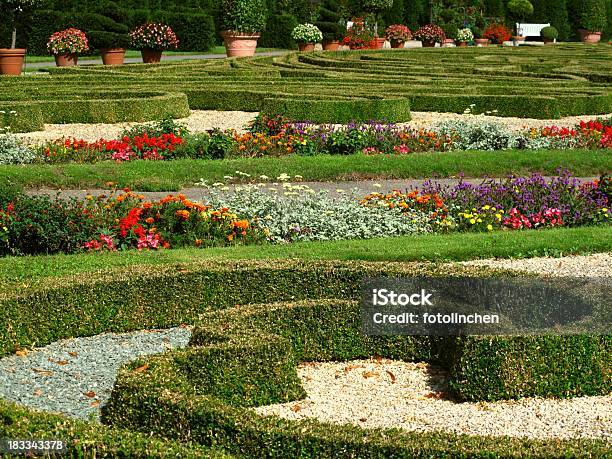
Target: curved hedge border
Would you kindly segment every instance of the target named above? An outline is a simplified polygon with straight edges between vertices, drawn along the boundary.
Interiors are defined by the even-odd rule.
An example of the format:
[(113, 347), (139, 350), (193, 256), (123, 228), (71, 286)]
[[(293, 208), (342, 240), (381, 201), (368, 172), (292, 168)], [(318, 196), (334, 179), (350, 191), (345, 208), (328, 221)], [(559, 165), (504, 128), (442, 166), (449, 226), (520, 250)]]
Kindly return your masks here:
[[(383, 337), (364, 337), (359, 334), (359, 310), (356, 302), (327, 300), (246, 307), (208, 314), (205, 318), (206, 325), (194, 331), (190, 348), (133, 362), (121, 370), (110, 402), (103, 411), (104, 420), (114, 425), (174, 438), (193, 440), (204, 445), (222, 447), (237, 455), (276, 457), (515, 457), (604, 456), (608, 449), (605, 440), (537, 440), (459, 435), (447, 433), (411, 433), (398, 430), (366, 429), (322, 423), (312, 420), (296, 422), (256, 415), (249, 407), (299, 400), (305, 396), (296, 374), (296, 362), (302, 360), (342, 360), (368, 357), (374, 355), (398, 359), (446, 361), (453, 346), (464, 347), (470, 343), (488, 341), (481, 338)], [(528, 355), (537, 355), (539, 346), (548, 340), (537, 338), (499, 338), (491, 340), (500, 343), (519, 341), (528, 345)], [(587, 344), (610, 348), (610, 338), (583, 338)], [(552, 351), (546, 355), (550, 367), (557, 365)], [(478, 371), (495, 373), (495, 368), (481, 365)], [(132, 371), (146, 363), (148, 369), (144, 372)], [(581, 347), (577, 345), (575, 356), (580, 355)], [(562, 339), (555, 337), (549, 341), (559, 343)]]
[(183, 118), (189, 116), (190, 112), (187, 96), (181, 93), (147, 92), (138, 93), (109, 91), (105, 92), (84, 93), (75, 97), (69, 93), (58, 91), (51, 96), (32, 102), (17, 102), (13, 103), (0, 100), (0, 111), (16, 112), (16, 116), (5, 115), (0, 117), (0, 127), (10, 127), (12, 132), (26, 132), (44, 129), (44, 123), (54, 124), (73, 123), (102, 123), (139, 122), (172, 118)]
[[(326, 52), (303, 54), (293, 53), (280, 57), (179, 62), (150, 65), (49, 69), (50, 75), (21, 78), (0, 78), (0, 99), (21, 102), (29, 100), (56, 100), (58, 91), (69, 94), (68, 100), (76, 103), (88, 93), (112, 89), (138, 94), (152, 91), (185, 93), (191, 109), (260, 111), (266, 107), (300, 118), (340, 122), (352, 116), (355, 121), (366, 121), (399, 111), (393, 119), (407, 121), (409, 106), (413, 110), (462, 113), (473, 104), (471, 112), (475, 114), (496, 111), (496, 115), (550, 119), (566, 116), (606, 114), (612, 112), (611, 73), (608, 63), (612, 57), (611, 47), (560, 46), (522, 49), (489, 47), (464, 49), (420, 49), (385, 51)], [(398, 100), (382, 104), (398, 104), (382, 109), (379, 103), (361, 102), (378, 98)], [(106, 121), (102, 111), (87, 117), (88, 122)], [(69, 122), (71, 116), (59, 112), (55, 122)], [(357, 105), (351, 106), (337, 100), (351, 100)], [(134, 111), (140, 104), (140, 99), (131, 104)], [(150, 117), (157, 113), (145, 113)]]
[[(25, 439), (55, 439), (68, 443), (66, 454), (48, 457), (90, 458), (129, 458), (133, 457), (162, 458), (189, 458), (231, 459), (233, 456), (225, 452), (197, 445), (168, 441), (129, 431), (70, 419), (55, 414), (43, 413), (25, 409), (17, 405), (0, 400), (0, 438)], [(0, 452), (0, 457), (12, 458), (16, 455), (5, 455)]]

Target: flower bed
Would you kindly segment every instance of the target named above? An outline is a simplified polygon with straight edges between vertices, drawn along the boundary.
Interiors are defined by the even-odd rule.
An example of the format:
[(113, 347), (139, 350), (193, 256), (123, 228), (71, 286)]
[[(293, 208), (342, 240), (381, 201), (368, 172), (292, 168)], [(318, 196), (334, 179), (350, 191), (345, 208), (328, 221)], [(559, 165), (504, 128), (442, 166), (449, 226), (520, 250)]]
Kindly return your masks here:
[(195, 203), (182, 196), (169, 196), (156, 202), (145, 202), (143, 197), (130, 192), (114, 196), (65, 201), (39, 197), (7, 197), (0, 201), (0, 254), (9, 255), (88, 251), (109, 251), (129, 249), (158, 249), (189, 246), (202, 247), (236, 244), (249, 244), (267, 241), (274, 243), (374, 238), (438, 232), (469, 231), (519, 230), (601, 224), (609, 224), (612, 220), (610, 178), (604, 177), (596, 182), (580, 184), (567, 173), (548, 181), (538, 175), (527, 178), (510, 178), (504, 181), (488, 181), (478, 185), (463, 183), (448, 189), (432, 182), (424, 185), (422, 190), (384, 194), (374, 193), (364, 197), (349, 192), (336, 197), (302, 186), (289, 184), (237, 187), (234, 193), (225, 193), (223, 183), (210, 192), (206, 204)]
[[(55, 163), (74, 162), (85, 163), (109, 160), (120, 162), (136, 160), (169, 160), (177, 158), (210, 158), (287, 156), (293, 154), (307, 156), (320, 154), (343, 155), (362, 153), (367, 155), (386, 154), (405, 155), (418, 152), (442, 152), (455, 150), (552, 149), (606, 149), (612, 146), (612, 119), (584, 121), (574, 128), (551, 126), (539, 129), (533, 128), (517, 133), (484, 119), (477, 121), (451, 121), (440, 123), (429, 129), (412, 129), (382, 122), (352, 123), (343, 126), (314, 124), (308, 122), (294, 123), (281, 116), (270, 117), (263, 115), (258, 117), (246, 134), (240, 134), (232, 130), (225, 131), (215, 130), (203, 134), (191, 135), (172, 123), (153, 132), (137, 128), (116, 140), (101, 139), (95, 142), (73, 139), (62, 139), (48, 144), (37, 151), (20, 157), (0, 151), (0, 163), (23, 163), (32, 162)], [(6, 145), (14, 145), (14, 141), (6, 140)]]

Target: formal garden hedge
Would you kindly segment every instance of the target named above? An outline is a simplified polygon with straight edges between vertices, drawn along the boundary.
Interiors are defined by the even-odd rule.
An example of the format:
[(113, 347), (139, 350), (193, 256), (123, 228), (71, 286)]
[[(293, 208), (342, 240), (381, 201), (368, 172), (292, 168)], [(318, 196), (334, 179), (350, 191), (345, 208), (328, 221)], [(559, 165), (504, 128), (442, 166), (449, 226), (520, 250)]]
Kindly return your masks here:
[[(521, 372), (517, 364), (532, 358), (546, 360), (550, 369), (558, 364), (556, 357), (561, 350), (574, 349), (567, 366), (581, 366), (584, 372), (599, 374), (601, 385), (594, 393), (607, 393), (610, 384), (609, 375), (605, 376), (611, 349), (609, 337), (582, 337), (574, 340), (558, 337), (499, 337), (487, 342), (482, 338), (383, 337), (367, 338), (360, 334), (358, 303), (338, 300), (323, 300), (245, 307), (208, 314), (202, 318), (206, 324), (195, 331), (189, 348), (134, 362), (121, 371), (110, 402), (103, 411), (103, 419), (111, 424), (145, 432), (154, 432), (167, 438), (190, 440), (206, 445), (226, 448), (233, 453), (254, 456), (265, 450), (267, 457), (476, 457), (505, 457), (509, 455), (539, 457), (582, 454), (602, 455), (606, 442), (594, 441), (524, 440), (460, 436), (442, 433), (420, 434), (395, 431), (363, 430), (356, 427), (327, 425), (313, 421), (294, 422), (256, 416), (249, 408), (269, 404), (299, 400), (305, 396), (295, 372), (298, 361), (363, 359), (374, 355), (401, 360), (432, 361), (451, 367), (451, 387), (473, 384), (464, 380), (463, 360), (454, 361), (450, 356), (466, 354), (485, 341), (493, 355), (501, 347), (515, 346), (515, 352), (505, 353), (503, 366)], [(523, 369), (534, 379), (564, 386), (573, 385), (573, 380), (558, 380), (559, 372), (535, 372), (535, 365)], [(496, 368), (489, 367), (490, 359), (483, 359), (471, 369), (476, 374), (496, 374)], [(512, 385), (513, 375), (505, 371), (506, 381)], [(478, 383), (486, 388), (487, 381), (479, 377)], [(133, 371), (147, 364), (147, 371)]]
[[(218, 449), (241, 455), (260, 455), (264, 450), (268, 457), (436, 457), (579, 456), (604, 457), (608, 444), (598, 440), (532, 440), (368, 430), (347, 426), (331, 426), (312, 421), (298, 423), (256, 416), (248, 407), (300, 398), (304, 395), (294, 370), (300, 360), (342, 360), (379, 355), (397, 359), (430, 361), (450, 369), (454, 397), (466, 400), (490, 400), (527, 395), (569, 396), (608, 393), (610, 385), (609, 365), (612, 342), (609, 336), (492, 337), (488, 338), (366, 337), (360, 334), (357, 300), (361, 294), (361, 280), (367, 276), (496, 276), (502, 273), (484, 269), (421, 264), (279, 261), (233, 261), (222, 264), (211, 260), (184, 264), (119, 269), (68, 278), (52, 278), (44, 284), (4, 291), (0, 297), (0, 355), (9, 355), (17, 349), (45, 345), (63, 338), (190, 324), (197, 325), (190, 348), (130, 363), (122, 372), (103, 418), (114, 426), (95, 431), (90, 425), (51, 415), (37, 414), (0, 402), (0, 432), (8, 436), (54, 435), (79, 441), (72, 457), (92, 451), (103, 457), (145, 450), (153, 457), (162, 457), (163, 443), (128, 431), (141, 431), (171, 440), (168, 450), (185, 457), (222, 457)], [(201, 446), (177, 444), (171, 441), (192, 442)], [(131, 371), (147, 363), (147, 371)]]
[[(422, 111), (488, 113), (506, 116), (551, 119), (572, 115), (612, 113), (611, 74), (607, 63), (612, 56), (612, 49), (605, 46), (588, 49), (573, 44), (543, 49), (518, 49), (486, 48), (318, 53), (308, 55), (290, 54), (282, 57), (219, 61), (180, 62), (155, 66), (135, 65), (116, 68), (102, 67), (49, 69), (50, 75), (38, 75), (27, 78), (0, 78), (1, 106), (8, 107), (10, 102), (41, 101), (45, 118), (53, 122), (111, 122), (115, 120), (151, 120), (166, 116), (185, 116), (185, 101), (156, 99), (149, 96), (155, 92), (186, 94), (190, 109), (205, 109), (259, 111), (263, 109), (284, 113), (295, 120), (332, 121), (340, 122), (351, 117), (358, 122), (384, 118), (400, 121), (409, 119), (409, 110)], [(13, 120), (13, 130), (27, 130), (28, 124), (38, 125), (41, 115), (26, 109)], [(100, 103), (99, 93), (110, 95)], [(129, 100), (123, 99), (129, 91), (132, 95)]]

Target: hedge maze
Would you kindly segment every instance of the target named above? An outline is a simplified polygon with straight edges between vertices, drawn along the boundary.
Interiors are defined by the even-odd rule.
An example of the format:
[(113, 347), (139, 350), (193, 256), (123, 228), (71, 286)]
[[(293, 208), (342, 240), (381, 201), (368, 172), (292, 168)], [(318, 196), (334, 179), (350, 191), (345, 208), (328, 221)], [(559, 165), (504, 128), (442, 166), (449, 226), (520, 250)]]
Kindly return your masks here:
[(527, 118), (554, 119), (564, 116), (612, 113), (611, 70), (612, 48), (605, 46), (587, 48), (574, 45), (559, 45), (554, 47), (520, 48), (417, 49), (395, 51), (370, 51), (302, 54), (292, 53), (284, 56), (235, 60), (187, 61), (155, 65), (134, 65), (118, 67), (89, 66), (74, 68), (57, 68), (26, 78), (0, 78), (0, 111), (16, 111), (16, 116), (0, 116), (0, 124), (9, 125), (15, 131), (40, 130), (42, 123), (146, 121), (168, 117), (185, 117), (190, 109), (262, 111), (284, 114), (290, 118), (324, 123), (384, 119), (391, 122), (409, 121), (411, 110), (463, 113), (469, 107), (472, 113), (484, 113)]
[(530, 395), (559, 396), (606, 394), (610, 386), (611, 337), (593, 335), (493, 337), (368, 337), (361, 335), (359, 305), (363, 277), (430, 276), (497, 276), (498, 272), (476, 268), (390, 263), (274, 261), (206, 261), (115, 270), (71, 279), (56, 278), (21, 291), (0, 294), (0, 357), (32, 345), (43, 346), (63, 338), (191, 324), (196, 326), (189, 347), (129, 363), (120, 373), (110, 402), (103, 410), (103, 421), (111, 426), (94, 432), (88, 424), (21, 409), (0, 400), (0, 429), (7, 437), (46, 437), (56, 433), (76, 440), (84, 448), (96, 444), (101, 457), (130, 456), (145, 447), (150, 457), (163, 457), (163, 445), (182, 457), (222, 457), (219, 450), (241, 457), (415, 457), (604, 457), (610, 448), (604, 440), (534, 440), (455, 435), (450, 433), (413, 433), (394, 430), (363, 430), (357, 427), (332, 425), (311, 421), (296, 422), (258, 416), (250, 407), (304, 398), (304, 392), (296, 375), (296, 363), (311, 360), (346, 360), (376, 355), (411, 361), (431, 361), (450, 370), (452, 396), (460, 400), (492, 400)]

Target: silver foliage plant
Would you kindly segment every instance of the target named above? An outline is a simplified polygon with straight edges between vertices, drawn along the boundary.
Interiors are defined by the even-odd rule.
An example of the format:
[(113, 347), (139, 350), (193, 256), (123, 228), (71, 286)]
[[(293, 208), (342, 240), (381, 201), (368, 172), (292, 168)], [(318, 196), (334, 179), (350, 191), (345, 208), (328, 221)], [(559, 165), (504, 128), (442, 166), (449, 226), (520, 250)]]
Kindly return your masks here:
[(269, 240), (275, 243), (281, 243), (297, 241), (315, 241), (377, 238), (419, 233), (428, 233), (434, 231), (429, 214), (424, 212), (402, 213), (400, 209), (376, 208), (362, 206), (359, 202), (357, 193), (348, 192), (335, 197), (326, 191), (316, 191), (297, 185), (285, 184), (281, 186), (271, 187), (277, 191), (264, 190), (252, 185), (237, 188), (232, 194), (213, 190), (209, 198), (211, 204), (216, 207), (228, 207), (234, 209), (243, 217), (254, 221), (257, 226), (267, 231)]
[(2, 133), (2, 128), (0, 128), (0, 164), (25, 164), (32, 163), (36, 158), (36, 152), (23, 144), (22, 144), (20, 140), (7, 132)]
[(572, 138), (552, 138), (540, 137), (532, 138), (525, 134), (514, 132), (505, 126), (485, 119), (477, 119), (475, 120), (450, 120), (441, 122), (434, 125), (433, 130), (440, 135), (445, 135), (452, 138), (452, 148), (458, 150), (482, 150), (489, 151), (509, 149), (532, 149), (555, 148), (561, 149), (574, 147)]

